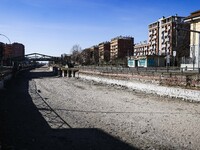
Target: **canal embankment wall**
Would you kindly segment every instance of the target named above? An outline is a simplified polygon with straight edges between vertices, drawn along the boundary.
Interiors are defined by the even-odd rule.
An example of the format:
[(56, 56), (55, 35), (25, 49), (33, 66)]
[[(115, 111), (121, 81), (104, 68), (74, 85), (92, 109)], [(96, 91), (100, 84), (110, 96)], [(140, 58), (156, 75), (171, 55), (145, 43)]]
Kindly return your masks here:
[(149, 94), (156, 94), (162, 96), (166, 96), (168, 97), (191, 101), (200, 102), (200, 75), (198, 74), (188, 74), (190, 73), (185, 74), (179, 73), (164, 73), (152, 72), (128, 73), (109, 73), (96, 71), (86, 70), (79, 70), (79, 75), (78, 73), (79, 78), (90, 80), (91, 80), (105, 84), (109, 84), (121, 86), (135, 90), (141, 91), (146, 93)]

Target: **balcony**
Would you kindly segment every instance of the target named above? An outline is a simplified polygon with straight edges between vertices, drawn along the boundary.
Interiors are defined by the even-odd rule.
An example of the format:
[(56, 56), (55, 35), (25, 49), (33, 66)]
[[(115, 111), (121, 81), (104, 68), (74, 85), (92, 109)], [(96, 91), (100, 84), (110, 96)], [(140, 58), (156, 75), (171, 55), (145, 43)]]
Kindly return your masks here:
[(167, 46), (164, 44), (162, 44), (161, 47), (164, 48)]
[(166, 32), (165, 31), (164, 36), (168, 36), (168, 32)]
[(166, 38), (165, 41), (168, 42), (169, 42), (169, 38)]
[(152, 44), (155, 44), (156, 43), (155, 39), (153, 42), (152, 40)]
[(156, 39), (158, 37), (155, 35), (154, 34), (153, 39)]

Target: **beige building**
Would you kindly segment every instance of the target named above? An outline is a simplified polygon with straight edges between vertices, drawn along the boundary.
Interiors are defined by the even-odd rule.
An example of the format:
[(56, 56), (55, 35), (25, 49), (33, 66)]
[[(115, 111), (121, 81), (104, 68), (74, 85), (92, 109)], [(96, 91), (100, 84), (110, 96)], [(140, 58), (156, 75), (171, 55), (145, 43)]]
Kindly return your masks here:
[(188, 16), (185, 20), (185, 22), (190, 23), (190, 58), (184, 60), (182, 65), (180, 66), (184, 68), (187, 66), (188, 69), (191, 69), (200, 68), (200, 10), (197, 11), (193, 12), (192, 12), (190, 16)]
[(144, 56), (149, 55), (149, 43), (148, 45), (147, 41), (143, 41), (145, 42), (141, 42), (139, 43), (134, 45), (134, 56)]
[(121, 36), (111, 39), (110, 46), (110, 60), (112, 61), (118, 59), (126, 59), (127, 56), (131, 56), (133, 55), (133, 51), (134, 39), (133, 37), (128, 37)]
[(149, 41), (149, 48), (147, 54), (147, 55), (151, 55), (158, 54), (159, 52), (159, 42), (158, 44), (159, 40), (159, 22), (155, 22), (149, 25), (149, 35), (148, 39), (149, 37), (148, 43)]

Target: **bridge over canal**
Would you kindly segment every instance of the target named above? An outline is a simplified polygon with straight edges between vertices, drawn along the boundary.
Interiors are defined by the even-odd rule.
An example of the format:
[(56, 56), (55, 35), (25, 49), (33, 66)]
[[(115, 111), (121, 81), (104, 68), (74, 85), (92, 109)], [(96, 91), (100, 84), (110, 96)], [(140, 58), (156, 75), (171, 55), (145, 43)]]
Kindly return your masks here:
[[(43, 54), (37, 53), (32, 53), (30, 54), (26, 54), (25, 56), (21, 57), (16, 57), (12, 59), (12, 60), (17, 68), (20, 65), (18, 64), (23, 64), (24, 66), (24, 63), (34, 64), (36, 62), (47, 61), (52, 62), (52, 70), (58, 74), (59, 74), (64, 77), (65, 76), (71, 77), (71, 76), (75, 77), (75, 73), (78, 72), (78, 69), (72, 68), (75, 66), (71, 63), (70, 59), (65, 59), (61, 57), (57, 57)], [(62, 66), (66, 66), (67, 64), (67, 68)]]
[(43, 54), (37, 53), (29, 53), (31, 54), (27, 54), (23, 56), (17, 57), (12, 58), (12, 61), (17, 62), (29, 61), (29, 62), (33, 61), (37, 62), (35, 61), (50, 61), (59, 62), (64, 61), (61, 57), (57, 57)]

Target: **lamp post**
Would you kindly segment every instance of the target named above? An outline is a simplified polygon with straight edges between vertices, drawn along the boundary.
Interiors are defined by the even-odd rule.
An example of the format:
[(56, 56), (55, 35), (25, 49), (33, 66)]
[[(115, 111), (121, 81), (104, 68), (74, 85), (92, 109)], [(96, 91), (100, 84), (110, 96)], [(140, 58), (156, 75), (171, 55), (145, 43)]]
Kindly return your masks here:
[(0, 33), (0, 35), (5, 37), (5, 39), (6, 37), (9, 42), (10, 45), (11, 43), (11, 42), (9, 38), (5, 35)]

